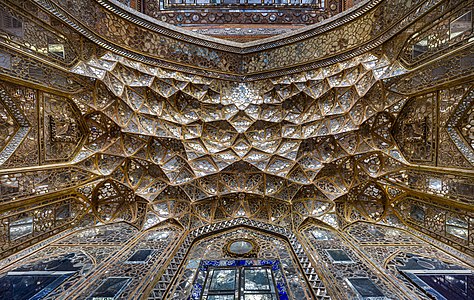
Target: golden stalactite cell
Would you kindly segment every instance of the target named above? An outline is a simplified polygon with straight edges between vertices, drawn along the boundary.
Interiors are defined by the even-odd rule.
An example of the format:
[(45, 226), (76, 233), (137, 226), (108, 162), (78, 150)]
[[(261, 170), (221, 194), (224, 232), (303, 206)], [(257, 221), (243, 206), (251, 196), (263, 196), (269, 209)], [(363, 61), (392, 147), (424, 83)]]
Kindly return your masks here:
[(98, 219), (99, 220), (104, 223), (109, 223), (114, 221), (121, 220), (133, 223), (137, 222), (137, 219), (141, 217), (139, 213), (141, 204), (139, 199), (137, 199), (133, 191), (125, 186), (113, 180), (106, 180), (99, 184), (94, 190), (92, 196), (92, 206), (93, 212)]
[(380, 221), (386, 214), (389, 206), (389, 202), (384, 188), (375, 182), (368, 182), (365, 184), (354, 188), (345, 196), (337, 201), (343, 205), (344, 209), (344, 214), (343, 216), (347, 221), (352, 222), (359, 220), (364, 220), (374, 222)]

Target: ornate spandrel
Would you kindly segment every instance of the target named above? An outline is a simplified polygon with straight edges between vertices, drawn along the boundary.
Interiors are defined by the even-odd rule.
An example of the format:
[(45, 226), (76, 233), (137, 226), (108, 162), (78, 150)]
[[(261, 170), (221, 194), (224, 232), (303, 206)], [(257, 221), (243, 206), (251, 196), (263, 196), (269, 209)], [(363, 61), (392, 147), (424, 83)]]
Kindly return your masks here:
[(44, 168), (37, 170), (32, 170), (28, 171), (24, 170), (11, 171), (2, 173), (0, 180), (0, 203), (3, 205), (14, 202), (21, 202), (22, 200), (29, 199), (43, 195), (68, 190), (94, 180), (97, 177), (92, 173), (73, 167), (54, 167), (52, 168)]
[(84, 123), (79, 113), (73, 104), (66, 98), (56, 96), (51, 94), (42, 93), (43, 117), (42, 121), (43, 127), (42, 150), (43, 148), (43, 162), (48, 163), (67, 161), (73, 159), (78, 151), (86, 134), (84, 127)]
[(437, 115), (437, 95), (433, 93), (417, 97), (408, 101), (400, 113), (393, 129), (394, 137), (407, 160), (414, 163), (425, 164), (431, 165), (435, 163), (437, 133), (436, 129)]
[(458, 85), (439, 91), (439, 131), (438, 162), (438, 166), (442, 167), (461, 168), (467, 169), (472, 168), (472, 165), (458, 148), (454, 140), (450, 136), (450, 126), (447, 126), (448, 122), (469, 89), (471, 84), (467, 83), (466, 84)]
[[(84, 128), (83, 121), (79, 112), (68, 98), (58, 96), (53, 94), (45, 93), (35, 89), (31, 89), (24, 86), (10, 84), (5, 82), (3, 86), (7, 89), (2, 90), (2, 99), (0, 104), (5, 126), (9, 124), (2, 133), (6, 136), (1, 140), (3, 144), (0, 150), (3, 154), (0, 162), (4, 163), (4, 167), (26, 167), (41, 164), (51, 164), (71, 160), (77, 153), (86, 133)], [(39, 162), (37, 158), (38, 154), (42, 154)], [(39, 112), (36, 103), (37, 100), (40, 107)]]

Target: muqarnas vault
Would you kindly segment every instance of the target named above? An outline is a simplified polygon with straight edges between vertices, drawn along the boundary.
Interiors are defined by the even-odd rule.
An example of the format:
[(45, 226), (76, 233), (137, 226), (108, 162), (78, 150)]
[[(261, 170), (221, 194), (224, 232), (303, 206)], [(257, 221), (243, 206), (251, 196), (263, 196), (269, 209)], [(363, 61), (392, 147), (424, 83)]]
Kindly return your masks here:
[(474, 300), (474, 1), (470, 0), (122, 0), (0, 0), (0, 300), (76, 299), (99, 300), (133, 299), (220, 300), (354, 299), (379, 300)]

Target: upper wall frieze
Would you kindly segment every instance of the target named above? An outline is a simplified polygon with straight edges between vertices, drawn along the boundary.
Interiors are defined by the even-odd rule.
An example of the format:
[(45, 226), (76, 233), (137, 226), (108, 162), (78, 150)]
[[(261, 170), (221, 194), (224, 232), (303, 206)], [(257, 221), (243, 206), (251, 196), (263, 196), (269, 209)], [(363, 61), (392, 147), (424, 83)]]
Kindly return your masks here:
[(370, 0), (357, 7), (325, 21), (279, 37), (267, 39), (257, 42), (241, 44), (212, 38), (189, 32), (156, 20), (127, 8), (114, 0), (86, 0), (82, 1), (64, 0), (32, 0), (37, 4), (64, 21), (98, 45), (114, 52), (133, 59), (166, 68), (235, 80), (252, 80), (272, 76), (278, 76), (323, 66), (327, 66), (374, 49), (398, 33), (434, 7), (446, 1), (440, 0), (420, 1), (388, 0)]

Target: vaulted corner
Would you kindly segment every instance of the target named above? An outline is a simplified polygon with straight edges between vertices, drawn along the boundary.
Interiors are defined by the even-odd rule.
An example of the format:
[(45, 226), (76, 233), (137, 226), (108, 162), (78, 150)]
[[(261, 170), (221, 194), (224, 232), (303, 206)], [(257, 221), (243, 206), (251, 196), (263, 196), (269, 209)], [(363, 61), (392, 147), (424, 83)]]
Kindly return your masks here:
[(474, 295), (474, 39), (474, 0), (185, 0), (0, 0), (0, 300), (79, 299), (215, 300), (446, 299), (471, 299)]

